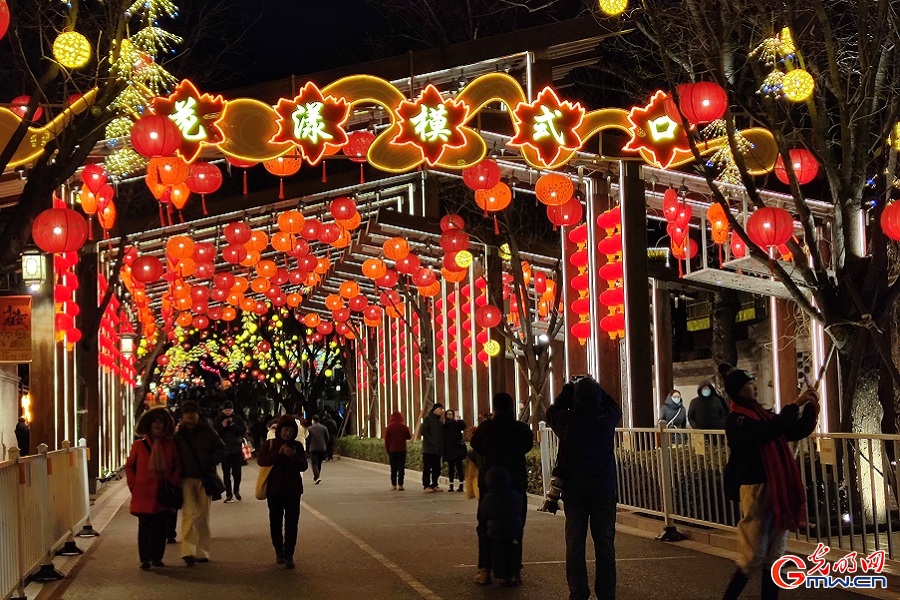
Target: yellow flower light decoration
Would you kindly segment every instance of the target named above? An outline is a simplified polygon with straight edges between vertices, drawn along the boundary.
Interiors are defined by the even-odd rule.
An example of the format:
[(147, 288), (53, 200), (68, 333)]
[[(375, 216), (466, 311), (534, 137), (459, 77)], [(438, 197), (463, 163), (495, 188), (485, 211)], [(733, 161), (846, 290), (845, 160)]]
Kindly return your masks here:
[(54, 57), (59, 64), (70, 69), (76, 69), (84, 66), (91, 60), (91, 47), (90, 43), (84, 35), (74, 31), (68, 31), (60, 34), (53, 43), (52, 49)]
[(457, 266), (464, 268), (468, 268), (472, 264), (473, 260), (473, 255), (467, 250), (462, 250), (456, 253), (455, 262)]
[(501, 349), (500, 344), (495, 340), (490, 340), (484, 344), (484, 349), (485, 353), (492, 357), (496, 357), (500, 353)]
[(598, 0), (598, 5), (601, 11), (608, 16), (612, 16), (613, 17), (621, 15), (627, 8), (627, 0)]
[(508, 243), (504, 243), (499, 247), (498, 252), (499, 256), (502, 260), (507, 261), (511, 259), (511, 251)]
[(814, 91), (815, 85), (812, 75), (803, 69), (795, 69), (785, 74), (782, 80), (782, 90), (785, 97), (792, 102), (802, 102), (808, 100)]

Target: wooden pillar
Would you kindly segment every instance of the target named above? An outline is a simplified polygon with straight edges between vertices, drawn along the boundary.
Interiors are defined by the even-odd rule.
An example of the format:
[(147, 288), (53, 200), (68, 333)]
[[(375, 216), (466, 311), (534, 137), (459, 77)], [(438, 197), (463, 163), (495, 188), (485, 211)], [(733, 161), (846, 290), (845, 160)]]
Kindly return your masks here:
[(666, 282), (654, 279), (652, 283), (653, 330), (654, 356), (655, 392), (654, 403), (656, 407), (660, 406), (674, 386), (672, 357), (673, 331), (669, 290)]
[(622, 229), (626, 328), (625, 339), (627, 354), (626, 361), (628, 396), (632, 427), (648, 427), (654, 425), (653, 386), (651, 367), (653, 359), (651, 345), (646, 342), (651, 327), (646, 228), (646, 206), (644, 183), (640, 176), (640, 164), (635, 162), (622, 162)]
[[(85, 339), (76, 347), (79, 354), (79, 372), (82, 385), (76, 386), (76, 395), (75, 406), (79, 414), (77, 418), (81, 420), (79, 430), (86, 441), (89, 449), (88, 474), (89, 481), (93, 481), (100, 476), (100, 453), (101, 417), (98, 332), (84, 331)], [(82, 256), (77, 266), (77, 273), (80, 284), (78, 291), (79, 317), (82, 328), (99, 321), (97, 283), (97, 256), (92, 254)]]
[(55, 406), (56, 400), (55, 388), (56, 376), (55, 307), (53, 295), (53, 286), (54, 276), (52, 272), (52, 256), (47, 259), (48, 272), (47, 282), (38, 293), (34, 294), (32, 302), (32, 360), (29, 372), (29, 379), (32, 420), (30, 424), (30, 440), (33, 451), (41, 444), (47, 444), (52, 451), (56, 449), (57, 427)]

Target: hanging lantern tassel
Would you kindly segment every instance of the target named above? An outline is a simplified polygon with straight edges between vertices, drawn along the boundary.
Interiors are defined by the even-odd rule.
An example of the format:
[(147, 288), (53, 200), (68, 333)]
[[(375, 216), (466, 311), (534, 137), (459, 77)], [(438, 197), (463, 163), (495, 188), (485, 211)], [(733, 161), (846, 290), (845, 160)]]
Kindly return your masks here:
[(244, 199), (246, 200), (248, 196), (248, 176), (247, 169), (243, 169), (243, 189), (242, 187), (243, 195)]
[(496, 216), (493, 217), (494, 225), (494, 231), (495, 235), (499, 235), (499, 228), (497, 218)]
[(201, 201), (203, 213), (204, 216), (208, 216), (208, 212), (205, 200), (205, 194), (201, 194)]
[(183, 224), (185, 222), (182, 211), (180, 210), (178, 210), (178, 215), (180, 222), (181, 223)]
[(717, 243), (718, 247), (719, 267), (722, 268), (723, 260), (723, 244), (718, 244)]
[(92, 222), (92, 215), (88, 215), (87, 219), (88, 227), (88, 240), (92, 241), (94, 240)]
[(284, 182), (283, 178), (280, 179), (279, 192), (279, 199), (284, 199)]
[(168, 203), (166, 208), (167, 208), (168, 225), (170, 225), (170, 226), (174, 224), (172, 211), (172, 207), (171, 203)]
[(323, 160), (322, 163), (322, 180), (321, 178), (322, 183), (327, 183), (327, 176), (326, 161)]
[(166, 226), (165, 215), (162, 203), (159, 203), (159, 210), (160, 224), (161, 228)]
[(363, 163), (360, 163), (360, 184), (364, 184), (365, 182), (364, 171), (364, 167)]

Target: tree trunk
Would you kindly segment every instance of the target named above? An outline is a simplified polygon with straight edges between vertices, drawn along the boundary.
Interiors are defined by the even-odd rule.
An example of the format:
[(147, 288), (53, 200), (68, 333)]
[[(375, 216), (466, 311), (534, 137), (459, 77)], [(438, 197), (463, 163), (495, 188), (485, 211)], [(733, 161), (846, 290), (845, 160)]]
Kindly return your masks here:
[[(870, 440), (860, 439), (856, 451), (844, 459), (854, 461), (857, 483), (855, 488), (860, 495), (860, 505), (863, 511), (863, 517), (867, 524), (884, 523), (887, 513), (884, 504), (886, 482), (883, 473), (882, 443), (878, 440)], [(880, 365), (877, 357), (867, 356), (863, 361), (853, 395), (851, 412), (852, 432), (865, 435), (880, 434), (883, 409), (878, 397)], [(853, 482), (849, 482), (854, 489)]]

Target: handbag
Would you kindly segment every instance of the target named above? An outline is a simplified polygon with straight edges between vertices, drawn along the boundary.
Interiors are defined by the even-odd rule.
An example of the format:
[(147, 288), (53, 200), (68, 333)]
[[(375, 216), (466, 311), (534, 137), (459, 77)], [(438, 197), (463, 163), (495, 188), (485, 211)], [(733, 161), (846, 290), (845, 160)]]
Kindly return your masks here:
[[(183, 504), (183, 492), (180, 486), (174, 485), (166, 478), (162, 476), (158, 490), (157, 498), (159, 502), (163, 507), (171, 509), (180, 509)], [(148, 441), (144, 438), (143, 442), (149, 454), (152, 453), (152, 449)]]
[(267, 480), (272, 469), (271, 465), (266, 467), (261, 467), (259, 473), (257, 480), (255, 496), (258, 500), (265, 500), (267, 497)]
[(244, 438), (242, 442), (242, 446), (241, 451), (242, 451), (243, 459), (246, 461), (251, 459), (254, 449), (251, 443), (245, 438)]
[[(203, 475), (201, 480), (204, 490), (211, 500), (216, 501), (221, 500), (226, 489), (224, 482), (213, 464), (212, 470)], [(186, 443), (198, 464), (203, 465), (191, 441), (186, 440)]]

